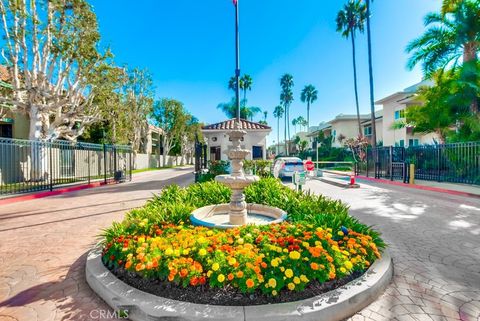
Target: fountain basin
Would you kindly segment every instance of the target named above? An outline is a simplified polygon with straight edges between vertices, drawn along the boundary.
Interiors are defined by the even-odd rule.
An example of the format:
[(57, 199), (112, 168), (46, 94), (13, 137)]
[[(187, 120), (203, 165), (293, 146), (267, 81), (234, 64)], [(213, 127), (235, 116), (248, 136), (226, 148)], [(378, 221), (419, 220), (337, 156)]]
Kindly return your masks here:
[[(235, 225), (230, 223), (230, 218), (229, 214), (230, 208), (230, 204), (220, 204), (203, 207), (195, 210), (190, 217), (192, 224), (198, 226), (203, 226), (211, 228), (227, 229), (237, 227), (242, 225)], [(264, 225), (283, 222), (287, 217), (287, 213), (281, 209), (264, 205), (256, 204), (247, 204), (247, 224)]]

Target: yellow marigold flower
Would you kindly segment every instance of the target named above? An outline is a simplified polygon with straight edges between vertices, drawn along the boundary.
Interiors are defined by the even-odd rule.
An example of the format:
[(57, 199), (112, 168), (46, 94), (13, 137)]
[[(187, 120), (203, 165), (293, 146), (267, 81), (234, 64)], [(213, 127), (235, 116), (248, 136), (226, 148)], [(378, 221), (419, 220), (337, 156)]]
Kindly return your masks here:
[(175, 257), (176, 256), (180, 256), (180, 250), (179, 249), (175, 249), (173, 253)]
[(212, 269), (214, 271), (216, 271), (220, 268), (219, 263), (215, 262), (214, 264), (213, 262)]
[(315, 241), (315, 245), (317, 246), (321, 245), (321, 242), (319, 241)]
[(273, 289), (272, 294), (274, 296), (278, 295), (278, 293), (275, 289), (274, 291)]
[(165, 250), (165, 254), (168, 256), (172, 255), (173, 253), (173, 249), (172, 248), (168, 248)]
[(294, 260), (298, 260), (300, 257), (301, 256), (299, 252), (297, 251), (293, 251), (289, 253), (289, 257)]
[(277, 259), (273, 259), (271, 262), (271, 266), (273, 267), (277, 267), (279, 264), (279, 263)]
[(337, 234), (339, 236), (344, 236), (344, 233), (342, 231), (338, 231)]
[(309, 248), (310, 246), (308, 242), (303, 242), (302, 244), (305, 248)]
[(220, 274), (220, 276), (219, 274), (217, 278), (218, 282), (222, 283), (223, 281), (224, 283), (225, 278), (226, 277), (222, 274)]
[(203, 249), (200, 249), (198, 253), (199, 253), (200, 256), (205, 256), (207, 253), (206, 249), (202, 248)]
[(189, 249), (185, 249), (182, 251), (183, 255), (187, 255), (191, 252), (190, 251)]
[(339, 272), (346, 273), (346, 269), (343, 267), (342, 266), (339, 270), (341, 271)]
[(332, 238), (332, 234), (330, 233), (327, 234), (327, 239), (331, 239)]
[(293, 283), (288, 283), (288, 285), (287, 286), (290, 291), (293, 291), (295, 288), (295, 284)]
[(305, 283), (309, 282), (309, 280), (305, 275), (301, 275), (300, 277), (301, 281)]
[(211, 270), (210, 269), (207, 273), (207, 277), (210, 277), (212, 275), (213, 271)]
[(231, 258), (228, 260), (228, 264), (230, 265), (234, 265), (237, 261), (235, 258)]
[(285, 276), (289, 278), (291, 278), (293, 275), (293, 271), (290, 269), (286, 269), (285, 272)]
[(350, 270), (354, 267), (353, 266), (352, 262), (348, 261), (345, 262), (345, 267), (349, 270)]
[(237, 243), (241, 245), (244, 244), (244, 239), (243, 238), (239, 238), (237, 241)]
[(143, 244), (145, 241), (145, 237), (139, 237), (137, 241), (139, 242), (137, 243)]
[(339, 248), (335, 245), (331, 247), (333, 248), (332, 249), (337, 252), (340, 252)]
[(276, 279), (272, 278), (270, 278), (268, 282), (268, 284), (270, 287), (275, 288), (277, 284)]
[(213, 232), (212, 231), (208, 231), (207, 234), (208, 236), (212, 236), (213, 234)]
[(299, 277), (295, 277), (294, 276), (293, 281), (295, 284), (300, 284), (301, 282), (300, 278)]
[(284, 267), (280, 267), (281, 272), (284, 272), (285, 270), (285, 268)]

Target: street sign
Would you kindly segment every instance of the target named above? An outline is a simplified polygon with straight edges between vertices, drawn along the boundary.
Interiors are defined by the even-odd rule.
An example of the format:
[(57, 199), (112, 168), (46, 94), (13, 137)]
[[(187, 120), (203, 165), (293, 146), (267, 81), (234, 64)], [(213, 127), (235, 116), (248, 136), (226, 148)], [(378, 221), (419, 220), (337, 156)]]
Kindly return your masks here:
[(305, 185), (306, 181), (306, 173), (304, 172), (295, 172), (294, 175), (294, 184), (297, 185)]
[(315, 169), (315, 165), (314, 164), (311, 160), (307, 160), (304, 165), (305, 165), (306, 170), (309, 171), (313, 171)]

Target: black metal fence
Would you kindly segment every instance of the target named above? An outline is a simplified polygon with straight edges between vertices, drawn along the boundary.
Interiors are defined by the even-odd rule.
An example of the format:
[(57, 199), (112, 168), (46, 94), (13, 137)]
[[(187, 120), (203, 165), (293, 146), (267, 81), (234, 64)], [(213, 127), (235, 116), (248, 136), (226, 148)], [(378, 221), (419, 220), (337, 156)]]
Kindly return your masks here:
[(93, 181), (102, 181), (106, 183), (113, 180), (120, 181), (131, 180), (132, 160), (132, 150), (130, 146), (83, 143), (79, 142), (75, 143), (64, 141), (35, 141), (0, 138), (0, 196), (4, 195), (39, 191), (44, 190), (52, 190), (55, 186), (68, 184), (89, 183)]
[(408, 181), (410, 177), (410, 164), (415, 164), (415, 179), (444, 182), (460, 183), (480, 185), (480, 142), (469, 142), (452, 144), (413, 146), (407, 148), (401, 147), (382, 147), (368, 150), (366, 164), (363, 168), (367, 176), (372, 176), (379, 178)]

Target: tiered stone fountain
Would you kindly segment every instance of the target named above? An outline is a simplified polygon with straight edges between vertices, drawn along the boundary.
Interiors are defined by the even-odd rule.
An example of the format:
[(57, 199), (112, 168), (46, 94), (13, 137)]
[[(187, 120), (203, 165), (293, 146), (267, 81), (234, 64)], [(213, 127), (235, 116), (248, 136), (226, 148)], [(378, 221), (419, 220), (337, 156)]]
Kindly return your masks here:
[(191, 222), (195, 225), (205, 226), (215, 228), (221, 228), (225, 229), (248, 224), (268, 224), (281, 222), (286, 219), (287, 215), (283, 210), (276, 208), (258, 204), (247, 204), (245, 201), (244, 189), (249, 185), (259, 180), (259, 176), (250, 175), (246, 175), (243, 169), (243, 161), (250, 151), (241, 148), (241, 142), (246, 133), (241, 127), (241, 123), (237, 120), (235, 123), (235, 129), (230, 132), (229, 136), (232, 142), (233, 148), (227, 152), (231, 163), (232, 171), (230, 175), (220, 175), (215, 178), (218, 182), (226, 185), (232, 189), (232, 194), (230, 204), (225, 204), (213, 205), (200, 208), (194, 211), (191, 216)]

